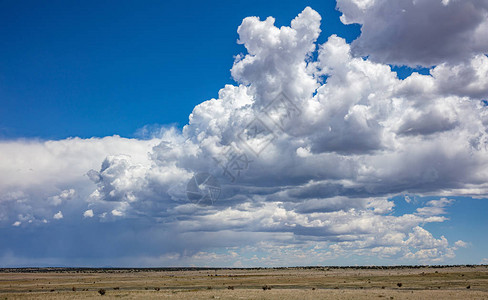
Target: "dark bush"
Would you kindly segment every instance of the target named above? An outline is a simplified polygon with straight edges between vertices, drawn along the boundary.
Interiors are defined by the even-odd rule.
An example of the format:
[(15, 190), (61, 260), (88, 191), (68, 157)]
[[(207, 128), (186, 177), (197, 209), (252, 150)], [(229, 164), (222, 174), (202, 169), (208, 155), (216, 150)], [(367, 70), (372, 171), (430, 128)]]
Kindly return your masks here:
[(98, 293), (103, 296), (103, 294), (104, 296), (106, 292), (105, 289), (100, 289), (99, 288)]
[(397, 285), (399, 288), (402, 287), (402, 283), (397, 283)]

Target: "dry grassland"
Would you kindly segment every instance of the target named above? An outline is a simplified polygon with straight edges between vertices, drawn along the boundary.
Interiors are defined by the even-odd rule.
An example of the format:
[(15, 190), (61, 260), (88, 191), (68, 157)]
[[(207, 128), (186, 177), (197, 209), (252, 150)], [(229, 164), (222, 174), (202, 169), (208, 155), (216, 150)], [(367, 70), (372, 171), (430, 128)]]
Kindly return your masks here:
[(459, 266), (439, 268), (430, 267), (414, 268), (405, 267), (368, 269), (364, 268), (329, 268), (325, 267), (307, 268), (249, 269), (175, 269), (171, 270), (125, 269), (118, 270), (96, 269), (6, 269), (0, 270), (0, 299), (84, 299), (96, 297), (134, 299), (138, 298), (191, 299), (416, 299), (488, 299), (488, 266)]

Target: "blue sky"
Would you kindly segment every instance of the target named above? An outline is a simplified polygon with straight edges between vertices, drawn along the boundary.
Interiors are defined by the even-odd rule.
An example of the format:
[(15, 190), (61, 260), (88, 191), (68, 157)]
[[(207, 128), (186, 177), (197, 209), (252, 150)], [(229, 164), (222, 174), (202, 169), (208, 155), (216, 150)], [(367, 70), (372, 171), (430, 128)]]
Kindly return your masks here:
[(198, 103), (217, 96), (217, 92), (223, 85), (234, 82), (229, 73), (235, 55), (244, 52), (245, 48), (235, 42), (238, 38), (236, 28), (246, 16), (276, 17), (278, 26), (285, 25), (306, 6), (311, 6), (328, 18), (322, 25), (325, 35), (321, 36), (322, 43), (330, 33), (336, 33), (351, 41), (359, 34), (359, 25), (344, 26), (339, 20), (334, 1), (253, 1), (244, 3), (219, 1), (202, 2), (194, 1), (145, 1), (139, 4), (132, 1), (86, 1), (79, 3), (60, 1), (45, 3), (34, 1), (2, 1), (0, 11), (2, 43), (0, 61), (1, 77), (0, 96), (2, 100), (0, 134), (2, 138), (36, 137), (43, 139), (58, 139), (73, 136), (87, 137), (112, 135), (133, 136), (138, 129), (148, 124), (177, 124), (181, 127), (188, 122), (188, 115)]
[[(385, 2), (351, 0), (323, 1), (248, 1), (244, 2), (148, 1), (97, 1), (69, 2), (0, 1), (0, 207), (0, 266), (246, 266), (403, 264), (488, 264), (488, 241), (483, 237), (487, 228), (488, 115), (484, 104), (488, 97), (488, 19), (488, 5), (476, 2), (394, 0)], [(197, 205), (187, 195), (188, 184), (196, 174), (211, 174), (222, 188), (213, 205)], [(230, 152), (249, 159), (248, 164), (230, 177), (228, 172)], [(277, 102), (285, 105), (289, 119), (278, 124), (282, 111), (272, 109)], [(251, 129), (257, 123), (263, 131), (253, 136)], [(457, 26), (445, 20), (459, 19)]]

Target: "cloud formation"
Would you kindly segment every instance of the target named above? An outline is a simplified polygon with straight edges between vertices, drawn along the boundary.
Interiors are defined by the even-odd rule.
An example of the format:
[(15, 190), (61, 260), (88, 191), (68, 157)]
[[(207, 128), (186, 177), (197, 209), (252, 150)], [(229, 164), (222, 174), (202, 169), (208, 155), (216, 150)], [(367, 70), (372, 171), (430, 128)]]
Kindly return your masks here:
[[(308, 7), (287, 26), (276, 28), (272, 16), (263, 21), (256, 17), (245, 18), (238, 29), (239, 41), (248, 52), (237, 57), (230, 72), (238, 85), (227, 85), (219, 91), (219, 97), (196, 105), (184, 130), (166, 129), (156, 138), (149, 140), (124, 139), (116, 136), (102, 139), (0, 142), (0, 153), (10, 160), (0, 163), (0, 188), (1, 222), (11, 227), (22, 227), (29, 223), (48, 226), (53, 219), (93, 230), (96, 223), (105, 224), (107, 232), (99, 232), (114, 248), (130, 241), (133, 246), (115, 262), (121, 264), (126, 256), (138, 256), (144, 264), (172, 264), (176, 261), (199, 264), (277, 265), (306, 263), (296, 257), (310, 258), (310, 264), (353, 255), (369, 256), (405, 262), (436, 262), (454, 258), (456, 249), (467, 244), (463, 241), (450, 242), (443, 236), (437, 238), (424, 228), (425, 224), (446, 221), (447, 208), (453, 201), (449, 196), (487, 196), (487, 109), (482, 99), (488, 96), (488, 58), (474, 50), (460, 53), (465, 61), (432, 53), (441, 63), (427, 75), (414, 74), (401, 81), (390, 68), (369, 54), (371, 59), (356, 57), (354, 48), (368, 38), (369, 14), (387, 1), (343, 1), (337, 4), (349, 22), (363, 22), (363, 35), (352, 46), (333, 34), (323, 45), (315, 45), (320, 32), (320, 15)], [(222, 188), (220, 199), (213, 206), (198, 206), (186, 198), (187, 183), (197, 172), (207, 172), (217, 178)], [(446, 196), (422, 205), (412, 212), (397, 213), (391, 197), (403, 193)], [(462, 2), (450, 1), (446, 6), (459, 6)], [(413, 59), (399, 57), (411, 64), (419, 64)], [(78, 245), (81, 252), (94, 245)], [(375, 55), (382, 56), (381, 49), (372, 49)], [(428, 6), (422, 0), (417, 5)]]
[(337, 0), (337, 7), (343, 14), (340, 20), (345, 24), (357, 23), (362, 25), (360, 37), (352, 45), (354, 53), (361, 56), (366, 56), (375, 61), (389, 64), (428, 67), (445, 63), (450, 63), (454, 64), (468, 60), (474, 56), (488, 53), (488, 2), (484, 0), (449, 1), (433, 0)]

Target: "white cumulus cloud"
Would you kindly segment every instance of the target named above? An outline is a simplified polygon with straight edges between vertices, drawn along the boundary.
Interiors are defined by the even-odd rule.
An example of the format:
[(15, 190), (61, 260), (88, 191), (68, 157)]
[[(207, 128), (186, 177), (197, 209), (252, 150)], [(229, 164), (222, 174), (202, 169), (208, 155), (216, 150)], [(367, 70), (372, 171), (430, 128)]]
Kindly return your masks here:
[(53, 215), (53, 218), (57, 220), (62, 219), (63, 219), (63, 215), (61, 211), (58, 211), (57, 213)]
[[(235, 253), (256, 253), (256, 259), (239, 260), (239, 264), (279, 265), (294, 257), (303, 257), (318, 262), (353, 255), (418, 262), (434, 262), (452, 259), (463, 240), (451, 245), (445, 236), (437, 237), (424, 228), (424, 224), (447, 221), (451, 196), (487, 196), (488, 111), (481, 100), (488, 90), (486, 79), (487, 58), (468, 52), (458, 53), (467, 59), (451, 64), (451, 58), (439, 57), (441, 63), (427, 75), (414, 74), (402, 81), (390, 67), (375, 59), (364, 59), (355, 55), (355, 47), (336, 35), (331, 35), (324, 44), (317, 45), (321, 16), (308, 7), (287, 26), (277, 28), (272, 17), (262, 20), (256, 17), (245, 18), (238, 29), (239, 41), (248, 52), (237, 57), (230, 71), (237, 84), (223, 87), (216, 98), (205, 101), (195, 107), (189, 117), (189, 122), (181, 131), (173, 128), (161, 130), (158, 136), (150, 140), (124, 139), (116, 136), (99, 139), (69, 139), (60, 141), (0, 142), (0, 156), (10, 158), (0, 162), (0, 203), (5, 213), (0, 213), (0, 220), (10, 226), (14, 220), (38, 222), (58, 211), (54, 216), (71, 221), (70, 215), (88, 218), (76, 226), (90, 226), (96, 221), (103, 222), (107, 240), (115, 236), (113, 245), (127, 238), (146, 255), (147, 249), (159, 249), (152, 257), (171, 260), (176, 257), (184, 262), (214, 260), (238, 262)], [(196, 205), (187, 198), (187, 184), (196, 173), (209, 173), (219, 182), (218, 197), (213, 205)], [(387, 2), (375, 1), (338, 1), (347, 20), (357, 22), (367, 20), (366, 14)], [(413, 211), (394, 214), (396, 208), (391, 196), (404, 195), (441, 195), (437, 200), (418, 204)], [(225, 255), (212, 252), (216, 248), (235, 249)], [(200, 183), (202, 190), (216, 192), (217, 188)], [(460, 5), (451, 1), (444, 6)], [(421, 0), (418, 5), (429, 6)]]
[(93, 210), (89, 209), (90, 210), (86, 210), (83, 214), (84, 217), (87, 218), (92, 218), (94, 215)]

